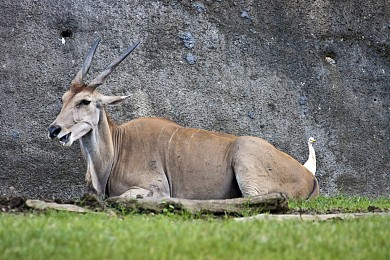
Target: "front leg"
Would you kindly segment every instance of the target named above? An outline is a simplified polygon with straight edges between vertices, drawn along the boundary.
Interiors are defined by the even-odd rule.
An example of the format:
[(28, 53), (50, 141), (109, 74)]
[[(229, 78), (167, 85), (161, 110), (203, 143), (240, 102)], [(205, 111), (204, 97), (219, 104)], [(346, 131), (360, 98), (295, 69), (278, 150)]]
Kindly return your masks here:
[(158, 192), (151, 190), (143, 188), (137, 187), (138, 186), (133, 186), (128, 190), (119, 196), (119, 197), (126, 198), (131, 198), (140, 199), (148, 197), (167, 197), (167, 196)]
[(97, 199), (97, 200), (101, 200), (104, 199), (104, 195), (100, 194), (98, 194), (97, 190), (93, 187), (92, 182), (87, 182), (85, 186), (85, 195), (90, 195), (88, 196), (93, 197)]

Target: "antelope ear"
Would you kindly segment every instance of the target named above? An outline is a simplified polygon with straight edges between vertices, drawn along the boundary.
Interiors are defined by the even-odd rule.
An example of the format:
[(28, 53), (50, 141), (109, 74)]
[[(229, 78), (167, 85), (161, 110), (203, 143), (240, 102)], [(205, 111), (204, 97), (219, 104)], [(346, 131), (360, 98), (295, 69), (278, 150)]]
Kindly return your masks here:
[(117, 105), (121, 103), (123, 101), (129, 97), (130, 96), (102, 96), (101, 98), (101, 102), (105, 105)]

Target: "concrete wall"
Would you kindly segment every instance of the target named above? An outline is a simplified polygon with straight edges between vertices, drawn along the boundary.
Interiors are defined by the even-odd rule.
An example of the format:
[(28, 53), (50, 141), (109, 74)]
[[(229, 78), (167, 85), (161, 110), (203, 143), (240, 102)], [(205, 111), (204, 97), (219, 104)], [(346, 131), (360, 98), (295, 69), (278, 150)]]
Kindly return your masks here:
[(95, 38), (102, 37), (102, 41), (90, 72), (90, 80), (129, 45), (139, 39), (142, 44), (111, 76), (107, 83), (99, 88), (102, 93), (116, 95), (133, 94), (124, 105), (109, 110), (116, 121), (124, 121), (143, 116), (162, 116), (189, 127), (196, 127), (239, 135), (254, 135), (265, 139), (302, 162), (308, 157), (306, 141), (309, 136), (317, 137), (318, 176), (322, 194), (338, 194), (384, 196), (390, 195), (390, 8), (387, 0), (305, 1), (145, 1), (71, 0), (67, 1), (3, 0), (0, 4), (0, 163), (0, 195), (14, 194), (38, 198), (67, 198), (80, 196), (84, 187), (85, 166), (77, 143), (69, 149), (47, 139), (46, 128), (55, 118), (61, 106), (59, 99), (79, 69), (87, 50)]

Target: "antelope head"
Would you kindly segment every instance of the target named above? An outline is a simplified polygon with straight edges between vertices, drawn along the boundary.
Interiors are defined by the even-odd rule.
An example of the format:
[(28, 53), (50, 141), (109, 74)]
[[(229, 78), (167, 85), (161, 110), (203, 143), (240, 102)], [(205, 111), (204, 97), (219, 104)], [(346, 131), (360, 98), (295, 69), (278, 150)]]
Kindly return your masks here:
[(69, 89), (62, 97), (62, 109), (54, 122), (48, 127), (48, 136), (52, 139), (58, 138), (60, 143), (65, 146), (71, 146), (72, 143), (96, 128), (100, 119), (102, 109), (107, 105), (114, 105), (126, 99), (129, 96), (105, 96), (94, 90), (99, 86), (104, 83), (107, 78), (120, 63), (138, 46), (139, 42), (131, 46), (114, 61), (100, 74), (88, 84), (83, 81), (90, 68), (91, 63), (96, 50), (101, 39), (97, 39), (90, 49), (84, 61), (82, 68), (77, 74), (73, 80)]

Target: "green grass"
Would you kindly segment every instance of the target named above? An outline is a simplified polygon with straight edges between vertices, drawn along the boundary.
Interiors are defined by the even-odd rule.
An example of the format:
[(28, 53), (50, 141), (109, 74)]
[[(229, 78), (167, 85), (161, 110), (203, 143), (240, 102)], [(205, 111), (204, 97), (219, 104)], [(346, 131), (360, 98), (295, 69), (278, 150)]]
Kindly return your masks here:
[[(130, 214), (117, 217), (110, 217), (104, 213), (92, 214), (79, 214), (49, 211), (45, 213), (11, 214), (0, 214), (0, 259), (342, 259), (390, 259), (390, 217), (373, 216), (368, 218), (321, 222), (283, 221), (260, 221), (236, 222), (230, 218), (195, 218), (188, 215), (154, 215)], [(351, 205), (366, 207), (365, 199), (358, 201), (344, 197), (342, 198), (319, 198), (310, 202), (297, 202), (301, 207), (304, 203), (308, 208), (351, 207)], [(389, 199), (369, 200), (368, 205), (382, 205), (389, 208)]]
[(312, 211), (317, 213), (342, 212), (365, 212), (376, 209), (382, 211), (386, 210), (390, 211), (390, 197), (375, 198), (359, 197), (350, 197), (341, 195), (334, 197), (325, 197), (321, 196), (310, 200), (289, 200), (289, 208), (299, 210), (308, 211)]

